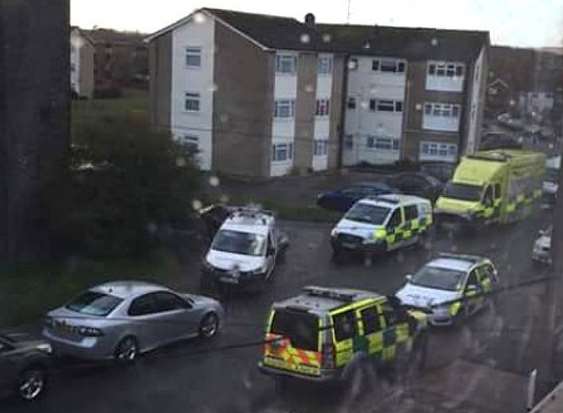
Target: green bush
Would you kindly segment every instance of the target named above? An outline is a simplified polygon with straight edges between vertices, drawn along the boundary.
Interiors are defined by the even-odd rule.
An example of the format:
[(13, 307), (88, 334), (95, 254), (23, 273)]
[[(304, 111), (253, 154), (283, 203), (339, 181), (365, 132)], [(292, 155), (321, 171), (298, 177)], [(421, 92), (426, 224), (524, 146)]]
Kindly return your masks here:
[(144, 253), (157, 245), (159, 229), (185, 218), (190, 210), (193, 197), (198, 188), (199, 173), (193, 161), (193, 153), (173, 140), (170, 134), (152, 131), (145, 119), (127, 115), (101, 117), (84, 122), (74, 132), (73, 143), (66, 175), (61, 182), (50, 182), (45, 185), (46, 203), (49, 209), (51, 230), (57, 241), (57, 249), (65, 254), (76, 252), (96, 256), (121, 256)]

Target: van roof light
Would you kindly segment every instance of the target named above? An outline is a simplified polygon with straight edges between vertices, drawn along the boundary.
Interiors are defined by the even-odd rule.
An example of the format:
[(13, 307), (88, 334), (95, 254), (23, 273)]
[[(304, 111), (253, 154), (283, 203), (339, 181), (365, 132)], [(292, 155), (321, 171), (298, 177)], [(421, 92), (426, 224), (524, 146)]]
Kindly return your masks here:
[(353, 301), (355, 299), (357, 294), (351, 292), (349, 293), (343, 292), (328, 288), (313, 286), (308, 286), (303, 288), (303, 291), (307, 293), (312, 296), (328, 298), (349, 302)]

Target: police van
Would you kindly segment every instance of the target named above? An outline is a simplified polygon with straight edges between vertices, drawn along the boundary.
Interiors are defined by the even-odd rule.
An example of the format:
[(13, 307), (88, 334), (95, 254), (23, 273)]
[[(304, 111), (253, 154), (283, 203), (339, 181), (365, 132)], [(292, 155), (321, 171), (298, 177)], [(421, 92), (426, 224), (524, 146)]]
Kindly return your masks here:
[(406, 307), (428, 312), (430, 324), (434, 326), (451, 326), (485, 308), (492, 302), (493, 298), (492, 294), (497, 287), (499, 283), (497, 270), (489, 259), (483, 257), (468, 255), (443, 253), (437, 258), (432, 260), (425, 265), (414, 275), (407, 275), (406, 284), (395, 294)]
[(235, 208), (218, 230), (202, 263), (201, 286), (203, 290), (222, 284), (244, 288), (261, 289), (272, 274), (276, 264), (284, 253), (289, 244), (288, 238), (278, 227), (277, 222), (273, 213), (256, 207)]
[(420, 242), (427, 235), (432, 224), (432, 208), (430, 200), (414, 196), (393, 194), (361, 199), (348, 211), (331, 232), (331, 245), (336, 256), (344, 251), (356, 251), (368, 253), (383, 253)]
[[(258, 367), (263, 373), (279, 377), (292, 377), (311, 381), (322, 382), (346, 380), (359, 369), (406, 360), (412, 361), (415, 354), (424, 355), (414, 350), (424, 350), (424, 333), (427, 328), (427, 317), (423, 312), (407, 311), (396, 298), (384, 296), (368, 291), (337, 288), (305, 287), (301, 295), (273, 304), (267, 319), (264, 353)], [(424, 358), (419, 359), (422, 364)]]

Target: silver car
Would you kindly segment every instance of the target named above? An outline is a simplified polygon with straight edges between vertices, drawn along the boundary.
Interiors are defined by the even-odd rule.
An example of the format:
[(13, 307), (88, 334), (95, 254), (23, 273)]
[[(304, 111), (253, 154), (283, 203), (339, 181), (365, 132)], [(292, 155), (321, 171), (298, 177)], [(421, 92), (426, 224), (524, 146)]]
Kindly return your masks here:
[(120, 281), (103, 284), (86, 291), (64, 306), (49, 312), (46, 317), (43, 335), (51, 344), (55, 353), (96, 360), (113, 359), (120, 361), (133, 361), (139, 354), (176, 341), (193, 337), (212, 338), (218, 331), (224, 312), (220, 303), (213, 299), (196, 295), (179, 293), (159, 285), (138, 281)]

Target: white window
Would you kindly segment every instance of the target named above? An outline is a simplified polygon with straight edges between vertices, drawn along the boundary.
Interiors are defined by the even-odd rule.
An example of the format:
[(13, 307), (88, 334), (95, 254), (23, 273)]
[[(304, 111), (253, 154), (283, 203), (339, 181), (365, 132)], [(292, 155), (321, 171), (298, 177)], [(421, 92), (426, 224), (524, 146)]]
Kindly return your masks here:
[(330, 99), (317, 99), (316, 104), (316, 116), (320, 117), (329, 116), (330, 112)]
[(291, 99), (282, 99), (274, 101), (274, 118), (284, 118), (288, 119), (294, 117), (295, 107), (295, 101)]
[(183, 137), (182, 135), (180, 142), (184, 145), (190, 150), (193, 151), (197, 151), (199, 148), (199, 137), (194, 135), (184, 135)]
[(348, 62), (348, 69), (352, 71), (356, 70), (358, 69), (359, 63), (357, 58), (350, 58)]
[(402, 108), (403, 102), (398, 100), (374, 99), (370, 99), (370, 111), (387, 112), (402, 112)]
[(453, 144), (436, 142), (423, 141), (420, 145), (420, 155), (419, 157), (421, 161), (428, 160), (437, 160), (452, 161), (452, 162), (456, 160), (458, 148), (457, 144)]
[(199, 47), (187, 47), (186, 50), (186, 66), (190, 68), (197, 68), (201, 67), (201, 48)]
[(356, 102), (356, 97), (350, 96), (347, 101), (347, 108), (351, 110), (352, 110), (356, 109), (357, 101)]
[(382, 58), (380, 59), (374, 59), (372, 62), (372, 70), (375, 71), (387, 73), (405, 73), (406, 63), (404, 60), (396, 59), (388, 59)]
[(332, 71), (332, 58), (329, 56), (322, 56), (318, 58), (317, 65), (317, 70), (318, 74), (326, 75), (331, 73)]
[(297, 60), (296, 56), (292, 55), (286, 55), (280, 54), (282, 55), (276, 55), (276, 73), (287, 74), (295, 74), (296, 72)]
[(272, 162), (280, 162), (287, 161), (293, 159), (293, 143), (281, 143), (272, 145)]
[(315, 139), (313, 142), (313, 152), (314, 156), (326, 156), (328, 153), (328, 139)]
[(456, 104), (442, 103), (425, 103), (424, 107), (423, 126), (424, 129), (435, 130), (450, 131), (455, 132), (459, 130), (461, 110), (461, 106)]
[(189, 112), (199, 112), (200, 110), (200, 94), (198, 93), (190, 92), (186, 92), (185, 95), (185, 110)]
[(384, 151), (399, 151), (399, 139), (392, 138), (390, 137), (386, 137), (368, 136), (366, 144), (367, 148), (372, 149), (376, 149)]
[(429, 62), (427, 68), (428, 66), (428, 75), (438, 77), (451, 77), (449, 78), (458, 77), (463, 77), (465, 69), (465, 65), (461, 63), (441, 62)]
[(460, 105), (453, 104), (439, 103), (425, 103), (425, 116), (443, 117), (450, 118), (459, 118), (460, 112)]

